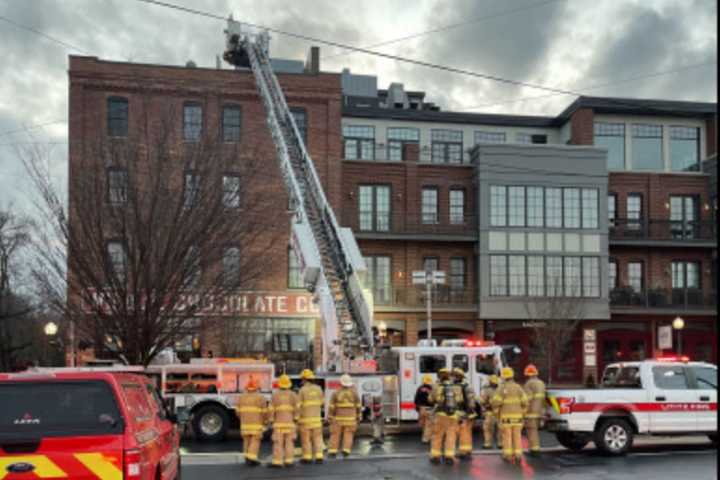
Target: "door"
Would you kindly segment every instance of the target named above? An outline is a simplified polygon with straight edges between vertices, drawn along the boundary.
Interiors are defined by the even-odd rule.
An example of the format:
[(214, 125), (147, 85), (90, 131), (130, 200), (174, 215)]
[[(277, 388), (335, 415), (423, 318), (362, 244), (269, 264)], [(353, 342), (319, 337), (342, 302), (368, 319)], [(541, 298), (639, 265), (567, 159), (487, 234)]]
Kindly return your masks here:
[(157, 389), (151, 383), (147, 383), (146, 386), (148, 397), (148, 401), (155, 415), (156, 428), (158, 433), (157, 441), (160, 460), (160, 465), (163, 467), (162, 472), (162, 479), (174, 479), (176, 475), (176, 471), (178, 464), (179, 435), (176, 425), (168, 419), (168, 412)]
[(696, 196), (670, 196), (670, 226), (672, 238), (688, 239), (692, 239), (696, 237), (698, 213), (698, 201)]
[(686, 368), (682, 365), (659, 365), (651, 367), (651, 374), (654, 385), (654, 389), (649, 390), (650, 397), (650, 427), (652, 433), (666, 433), (695, 431), (697, 423), (697, 415), (693, 407), (697, 401), (698, 393), (691, 387)]
[(717, 431), (717, 367), (709, 365), (697, 365), (689, 367), (695, 388), (696, 402), (697, 430), (703, 432), (713, 432)]
[(402, 374), (402, 383), (403, 387), (401, 407), (403, 420), (417, 420), (418, 416), (414, 403), (414, 398), (418, 388), (422, 385), (422, 377), (427, 374), (433, 378), (433, 382), (436, 382), (438, 370), (448, 367), (448, 362), (445, 354), (435, 353), (436, 354), (424, 353), (413, 354), (411, 353), (406, 353), (403, 355), (415, 355), (416, 357), (413, 373), (410, 368), (404, 368)]

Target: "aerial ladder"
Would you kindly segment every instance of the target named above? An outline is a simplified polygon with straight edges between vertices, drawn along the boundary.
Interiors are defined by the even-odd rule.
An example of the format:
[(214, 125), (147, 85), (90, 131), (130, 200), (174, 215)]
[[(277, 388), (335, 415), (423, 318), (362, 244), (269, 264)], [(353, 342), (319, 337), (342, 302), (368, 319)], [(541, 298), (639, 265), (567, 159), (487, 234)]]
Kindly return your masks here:
[(230, 16), (226, 31), (226, 48), (223, 58), (238, 69), (248, 68), (252, 70), (259, 95), (266, 110), (267, 122), (276, 151), (282, 177), (294, 210), (290, 242), (298, 260), (304, 284), (313, 295), (320, 312), (323, 329), (322, 369), (327, 372), (342, 372), (350, 370), (351, 360), (371, 359), (373, 348), (372, 319), (372, 296), (363, 286), (363, 277), (366, 271), (365, 263), (353, 234), (349, 228), (341, 228), (327, 199), (315, 167), (269, 60), (269, 32), (234, 21)]

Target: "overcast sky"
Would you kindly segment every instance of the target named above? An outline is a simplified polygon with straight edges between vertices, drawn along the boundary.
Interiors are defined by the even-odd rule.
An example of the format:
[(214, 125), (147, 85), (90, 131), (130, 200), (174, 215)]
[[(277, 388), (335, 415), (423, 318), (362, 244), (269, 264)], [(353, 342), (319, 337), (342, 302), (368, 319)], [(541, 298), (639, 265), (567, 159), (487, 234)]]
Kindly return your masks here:
[[(320, 38), (511, 79), (598, 95), (706, 101), (717, 101), (717, 9), (715, 0), (452, 0), (393, 1), (291, 0), (169, 0), (174, 3), (225, 15), (232, 12), (235, 18)], [(132, 0), (0, 0), (0, 15), (76, 47), (69, 48), (0, 20), (0, 206), (11, 201), (24, 206), (29, 192), (15, 148), (31, 140), (50, 148), (53, 170), (61, 182), (66, 171), (68, 90), (67, 71), (69, 53), (87, 54), (106, 59), (179, 65), (191, 59), (200, 67), (213, 67), (224, 42), (222, 22)], [(395, 81), (404, 83), (407, 89), (427, 91), (426, 100), (438, 103), (443, 109), (554, 115), (574, 99), (569, 96), (548, 96), (548, 92), (498, 83), (356, 53), (349, 53), (321, 45), (322, 70), (339, 72), (345, 66), (355, 73), (377, 74), (380, 89)], [(310, 43), (277, 35), (271, 39), (271, 56), (303, 60)], [(32, 140), (24, 133), (6, 132), (59, 121), (33, 130)], [(381, 46), (374, 45), (409, 36), (414, 38)], [(425, 35), (414, 34), (440, 29)]]

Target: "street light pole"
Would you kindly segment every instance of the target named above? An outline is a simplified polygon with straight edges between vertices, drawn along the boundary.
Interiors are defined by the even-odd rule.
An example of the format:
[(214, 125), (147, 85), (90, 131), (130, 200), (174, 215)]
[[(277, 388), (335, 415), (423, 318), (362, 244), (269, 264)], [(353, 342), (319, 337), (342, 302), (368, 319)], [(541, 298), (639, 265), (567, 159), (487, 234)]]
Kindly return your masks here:
[(678, 334), (678, 355), (682, 355), (682, 331), (684, 327), (685, 323), (682, 317), (678, 316), (673, 320), (672, 325), (673, 329), (677, 330)]
[(432, 272), (428, 272), (426, 276), (426, 304), (427, 326), (427, 338), (429, 342), (432, 338), (432, 320), (431, 307), (432, 299), (431, 301), (432, 287), (433, 281)]

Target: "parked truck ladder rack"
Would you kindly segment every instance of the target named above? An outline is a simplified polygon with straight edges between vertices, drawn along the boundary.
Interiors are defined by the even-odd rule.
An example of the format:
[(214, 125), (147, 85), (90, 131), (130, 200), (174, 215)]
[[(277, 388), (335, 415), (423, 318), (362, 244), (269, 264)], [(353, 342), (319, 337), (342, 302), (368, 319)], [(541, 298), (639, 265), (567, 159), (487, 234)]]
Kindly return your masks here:
[(258, 30), (235, 21), (230, 17), (228, 21), (224, 59), (238, 68), (248, 68), (252, 70), (258, 91), (267, 113), (267, 121), (276, 151), (284, 183), (294, 208), (291, 243), (299, 261), (305, 285), (313, 294), (318, 304), (323, 324), (322, 370), (339, 372), (347, 370), (351, 359), (368, 358), (373, 348), (372, 311), (368, 294), (363, 288), (360, 275), (366, 268), (351, 229), (339, 227), (332, 208), (327, 199), (315, 168), (271, 65), (268, 52), (269, 36), (267, 30)]

